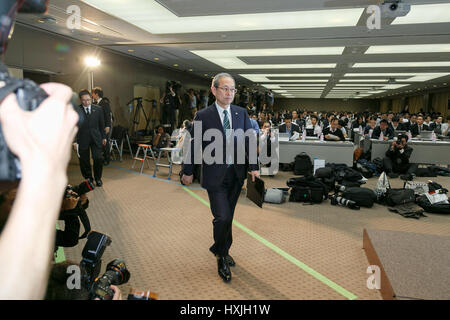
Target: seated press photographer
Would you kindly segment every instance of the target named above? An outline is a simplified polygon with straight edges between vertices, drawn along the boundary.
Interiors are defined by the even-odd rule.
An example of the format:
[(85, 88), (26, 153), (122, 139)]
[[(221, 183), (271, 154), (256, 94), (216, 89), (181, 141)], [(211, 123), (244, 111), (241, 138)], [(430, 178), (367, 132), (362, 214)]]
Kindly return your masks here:
[(394, 140), (386, 152), (386, 156), (383, 160), (383, 166), (386, 173), (390, 178), (397, 178), (399, 174), (406, 174), (400, 177), (404, 180), (411, 180), (415, 177), (415, 173), (418, 167), (417, 164), (408, 163), (413, 150), (407, 143), (408, 141), (408, 137), (402, 133), (395, 142)]

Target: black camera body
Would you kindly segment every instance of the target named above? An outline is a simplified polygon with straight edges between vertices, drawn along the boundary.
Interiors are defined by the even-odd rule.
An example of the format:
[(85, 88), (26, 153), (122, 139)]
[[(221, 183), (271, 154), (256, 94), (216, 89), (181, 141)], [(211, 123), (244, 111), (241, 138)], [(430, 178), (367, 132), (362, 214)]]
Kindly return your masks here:
[(92, 299), (98, 298), (101, 300), (111, 300), (114, 295), (114, 291), (111, 287), (111, 285), (120, 285), (128, 282), (130, 277), (130, 273), (127, 269), (124, 260), (116, 259), (107, 264), (105, 273), (100, 277), (96, 279), (92, 286), (90, 293)]
[(80, 183), (79, 185), (75, 186), (68, 185), (66, 188), (65, 194), (64, 198), (69, 198), (70, 196), (69, 190), (70, 192), (70, 190), (74, 192), (79, 196), (83, 195), (95, 189), (95, 185), (94, 184), (90, 179), (86, 179), (86, 180)]
[[(0, 90), (0, 102), (11, 93), (15, 93), (18, 104), (24, 111), (34, 111), (49, 95), (34, 82), (30, 80), (11, 77), (5, 65), (0, 62), (0, 82), (4, 83)], [(2, 0), (0, 3), (0, 18), (2, 25), (0, 29), (0, 37), (1, 41), (0, 50), (0, 54), (4, 55), (7, 45), (8, 39), (11, 33), (17, 11), (25, 13), (44, 13), (48, 6), (48, 0), (26, 0), (22, 1), (8, 0)], [(21, 179), (21, 169), (19, 160), (9, 149), (5, 141), (0, 124), (0, 181), (4, 180), (13, 181)], [(76, 94), (71, 102), (74, 109), (79, 115), (79, 120), (78, 125), (80, 125), (84, 119), (84, 114), (80, 109), (75, 107), (77, 103)]]

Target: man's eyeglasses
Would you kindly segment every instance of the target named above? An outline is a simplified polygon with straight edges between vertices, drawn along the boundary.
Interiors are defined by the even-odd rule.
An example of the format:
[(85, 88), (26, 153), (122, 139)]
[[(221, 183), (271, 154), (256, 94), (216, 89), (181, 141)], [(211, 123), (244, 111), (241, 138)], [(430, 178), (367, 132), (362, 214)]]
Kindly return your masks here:
[(222, 90), (223, 91), (227, 93), (228, 92), (232, 93), (236, 93), (237, 91), (238, 90), (234, 88), (222, 87), (217, 87), (217, 88)]

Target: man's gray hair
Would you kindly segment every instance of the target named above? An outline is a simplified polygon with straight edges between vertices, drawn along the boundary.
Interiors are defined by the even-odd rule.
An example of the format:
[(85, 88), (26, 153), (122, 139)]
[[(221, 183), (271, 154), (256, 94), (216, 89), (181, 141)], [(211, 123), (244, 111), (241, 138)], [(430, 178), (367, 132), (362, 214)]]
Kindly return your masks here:
[(226, 73), (220, 73), (218, 74), (214, 77), (212, 81), (212, 85), (217, 88), (219, 85), (219, 79), (222, 78), (226, 77), (229, 78), (233, 79), (233, 81), (235, 81), (233, 77), (230, 74)]

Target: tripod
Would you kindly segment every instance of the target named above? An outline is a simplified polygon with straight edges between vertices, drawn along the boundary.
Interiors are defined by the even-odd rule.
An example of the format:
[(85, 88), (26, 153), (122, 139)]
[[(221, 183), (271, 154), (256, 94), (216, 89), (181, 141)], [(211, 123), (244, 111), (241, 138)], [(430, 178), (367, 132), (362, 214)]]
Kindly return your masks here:
[(129, 106), (132, 102), (137, 101), (137, 102), (132, 120), (131, 131), (131, 138), (136, 137), (136, 130), (139, 124), (140, 120), (141, 110), (143, 114), (146, 122), (146, 125), (145, 130), (147, 134), (149, 128), (150, 120), (145, 111), (143, 107), (142, 102), (144, 100), (148, 102), (152, 102), (151, 100), (145, 99), (141, 97), (136, 97), (138, 98), (134, 98), (127, 103)]

